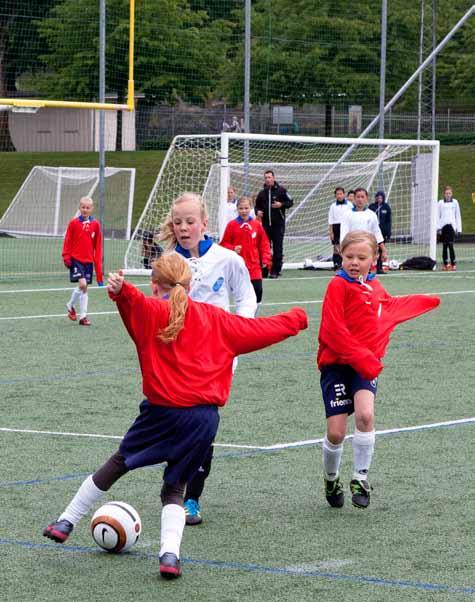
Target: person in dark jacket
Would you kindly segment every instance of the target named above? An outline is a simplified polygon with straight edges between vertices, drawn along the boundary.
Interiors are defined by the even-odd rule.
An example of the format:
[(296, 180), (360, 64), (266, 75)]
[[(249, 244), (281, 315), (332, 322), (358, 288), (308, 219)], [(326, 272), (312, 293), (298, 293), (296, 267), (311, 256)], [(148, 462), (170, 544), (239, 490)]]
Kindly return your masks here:
[[(385, 193), (382, 191), (378, 191), (375, 195), (375, 201), (369, 205), (369, 209), (376, 213), (381, 232), (384, 238), (385, 243), (389, 241), (391, 237), (392, 217), (391, 206), (386, 202)], [(377, 274), (383, 274), (381, 253), (379, 252), (377, 262)]]
[(282, 270), (283, 256), (283, 242), (285, 231), (285, 211), (293, 206), (293, 200), (284, 187), (278, 184), (275, 180), (275, 176), (273, 170), (267, 170), (264, 174), (264, 186), (257, 196), (255, 206), (256, 216), (262, 220), (262, 224), (269, 239), (272, 249), (272, 269), (269, 278), (278, 278)]

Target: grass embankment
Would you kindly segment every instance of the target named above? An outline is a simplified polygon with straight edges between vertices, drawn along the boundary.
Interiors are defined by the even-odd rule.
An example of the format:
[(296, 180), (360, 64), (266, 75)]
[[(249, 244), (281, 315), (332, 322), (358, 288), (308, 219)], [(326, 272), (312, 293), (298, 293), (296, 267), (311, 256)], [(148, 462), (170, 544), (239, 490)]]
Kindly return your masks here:
[[(0, 216), (5, 211), (31, 169), (34, 165), (85, 167), (98, 167), (98, 153), (55, 153), (0, 153)], [(455, 196), (461, 204), (464, 232), (475, 233), (475, 208), (471, 196), (475, 189), (475, 145), (465, 146), (442, 146), (440, 157), (439, 196), (442, 196), (443, 187), (448, 184), (453, 187)], [(165, 151), (138, 151), (134, 152), (106, 152), (106, 162), (107, 166), (136, 168), (136, 180), (134, 210), (134, 224), (138, 218), (154, 183), (165, 155)]]

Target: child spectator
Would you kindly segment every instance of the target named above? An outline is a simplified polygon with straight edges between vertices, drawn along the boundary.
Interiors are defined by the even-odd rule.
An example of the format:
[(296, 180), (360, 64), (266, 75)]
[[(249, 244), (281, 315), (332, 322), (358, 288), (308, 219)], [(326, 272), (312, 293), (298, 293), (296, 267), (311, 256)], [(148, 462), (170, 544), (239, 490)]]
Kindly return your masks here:
[(191, 272), (185, 260), (176, 253), (165, 255), (152, 264), (152, 298), (148, 298), (139, 290), (125, 281), (120, 273), (109, 274), (108, 289), (111, 299), (115, 301), (124, 324), (135, 344), (142, 372), (144, 399), (140, 405), (140, 413), (123, 438), (117, 451), (92, 475), (88, 476), (62, 514), (44, 529), (43, 534), (54, 541), (64, 543), (80, 520), (114, 483), (130, 470), (167, 461), (163, 479), (159, 564), (162, 577), (170, 579), (181, 576), (180, 547), (185, 521), (183, 502), (186, 482), (203, 461), (216, 435), (219, 422), (218, 407), (225, 405), (230, 392), (233, 358), (239, 354), (254, 351), (281, 341), (307, 327), (307, 316), (301, 308), (295, 308), (284, 314), (252, 320), (230, 314), (211, 305), (195, 302), (187, 296), (191, 282)]
[(262, 287), (262, 271), (268, 267), (271, 255), (269, 240), (260, 222), (251, 216), (252, 204), (250, 198), (244, 196), (239, 199), (237, 203), (238, 216), (228, 223), (220, 243), (224, 247), (234, 251), (243, 258), (250, 275), (251, 282), (254, 288), (258, 305), (261, 303), (263, 290)]
[[(446, 186), (444, 190), (444, 198), (438, 201), (438, 229), (440, 232), (440, 238), (443, 245), (443, 271), (456, 271), (456, 259), (454, 247), (455, 233), (462, 233), (462, 228), (461, 215), (459, 203), (453, 196), (453, 191), (450, 186)], [(449, 263), (449, 253), (450, 255), (450, 266)]]
[(345, 198), (345, 191), (343, 187), (337, 187), (334, 192), (335, 197), (335, 201), (331, 204), (328, 217), (329, 231), (330, 240), (333, 246), (333, 258), (334, 269), (341, 267), (340, 242), (340, 227), (343, 216), (345, 213), (353, 208), (352, 203)]
[(342, 507), (344, 503), (344, 493), (339, 474), (340, 465), (347, 428), (348, 416), (355, 412), (355, 432), (353, 438), (353, 475), (350, 484), (353, 505), (359, 508), (366, 508), (370, 502), (370, 487), (368, 477), (375, 443), (374, 404), (379, 375), (383, 368), (382, 361), (392, 330), (400, 323), (418, 316), (437, 307), (440, 302), (439, 298), (425, 295), (411, 295), (403, 297), (390, 297), (370, 269), (377, 256), (378, 246), (374, 235), (366, 231), (351, 231), (341, 242), (342, 266), (328, 285), (324, 300), (318, 342), (317, 364), (321, 374), (321, 386), (327, 421), (327, 429), (323, 444), (323, 457), (325, 496), (329, 504), (334, 507)]
[(70, 271), (70, 281), (78, 285), (73, 291), (70, 300), (66, 306), (70, 320), (77, 321), (76, 307), (78, 300), (80, 309), (79, 320), (79, 325), (89, 326), (91, 321), (87, 318), (88, 300), (87, 285), (92, 283), (93, 267), (95, 265), (97, 284), (103, 286), (102, 261), (102, 236), (100, 224), (92, 215), (93, 205), (92, 199), (88, 197), (82, 197), (78, 206), (80, 215), (69, 222), (64, 241), (62, 255), (64, 264)]
[[(392, 213), (390, 205), (386, 202), (385, 193), (382, 191), (378, 191), (375, 195), (375, 202), (369, 205), (369, 209), (376, 213), (378, 219), (378, 223), (385, 243), (389, 241), (391, 237), (392, 221)], [(383, 269), (382, 252), (380, 248), (379, 250), (377, 264), (377, 273), (382, 275)]]
[[(231, 221), (236, 218), (237, 218), (239, 214), (237, 208), (237, 204), (239, 199), (236, 195), (234, 187), (229, 186), (227, 190), (227, 222)], [(256, 218), (254, 210), (252, 207), (250, 214), (251, 218)]]

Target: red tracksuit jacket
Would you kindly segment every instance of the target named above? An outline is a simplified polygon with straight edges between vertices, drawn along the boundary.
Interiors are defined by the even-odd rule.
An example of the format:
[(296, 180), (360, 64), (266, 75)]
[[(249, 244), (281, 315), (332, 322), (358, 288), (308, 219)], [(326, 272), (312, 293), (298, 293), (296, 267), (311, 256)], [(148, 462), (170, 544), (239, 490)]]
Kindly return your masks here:
[(73, 258), (82, 263), (94, 263), (96, 274), (96, 278), (98, 282), (103, 282), (102, 265), (102, 235), (100, 225), (96, 219), (89, 217), (89, 220), (85, 221), (80, 216), (70, 221), (68, 225), (64, 241), (62, 254), (63, 260), (69, 260)]
[(227, 223), (227, 225), (220, 244), (224, 247), (233, 250), (237, 245), (241, 245), (240, 255), (244, 260), (249, 272), (251, 280), (257, 280), (262, 279), (262, 265), (269, 265), (271, 254), (269, 240), (261, 223), (256, 218), (251, 218), (246, 222), (239, 217)]
[(117, 304), (120, 315), (136, 347), (143, 377), (143, 393), (151, 403), (172, 407), (185, 407), (208, 404), (223, 406), (228, 398), (231, 385), (233, 360), (235, 356), (261, 349), (295, 335), (307, 327), (307, 316), (302, 308), (294, 308), (287, 312), (273, 316), (251, 319), (232, 314), (209, 304), (196, 302), (189, 298), (184, 326), (175, 341), (166, 344), (156, 337), (159, 330), (167, 326), (169, 317), (169, 302), (165, 299), (147, 297), (130, 283), (124, 282), (120, 294), (110, 296)]
[(400, 297), (392, 297), (385, 290), (379, 281), (374, 276), (362, 283), (350, 277), (341, 269), (330, 282), (325, 295), (318, 341), (317, 363), (320, 370), (327, 364), (348, 364), (364, 378), (370, 380), (376, 378), (383, 368), (381, 361), (389, 341), (391, 333), (398, 324), (416, 317), (437, 307), (441, 300), (437, 297), (422, 295), (412, 295)]

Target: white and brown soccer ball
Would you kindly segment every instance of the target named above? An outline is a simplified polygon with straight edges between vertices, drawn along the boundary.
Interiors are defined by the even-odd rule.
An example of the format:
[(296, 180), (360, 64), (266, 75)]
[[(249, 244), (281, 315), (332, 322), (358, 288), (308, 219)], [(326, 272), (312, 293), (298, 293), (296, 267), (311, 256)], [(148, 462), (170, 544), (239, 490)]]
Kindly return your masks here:
[(130, 505), (124, 502), (116, 501), (112, 501), (103, 505), (96, 511), (91, 520), (91, 528), (92, 536), (96, 544), (108, 552), (113, 553), (120, 553), (129, 549), (135, 544), (138, 539), (142, 529), (141, 519), (136, 510)]

